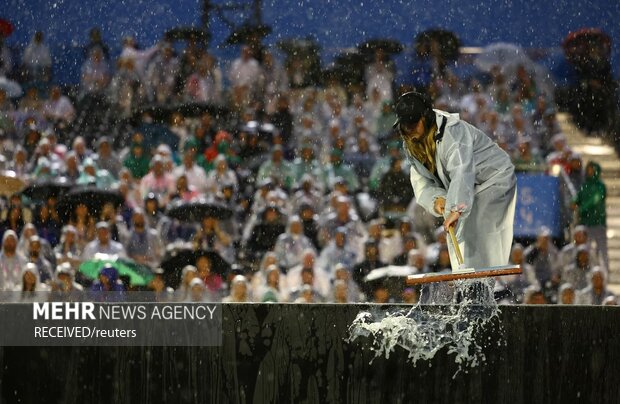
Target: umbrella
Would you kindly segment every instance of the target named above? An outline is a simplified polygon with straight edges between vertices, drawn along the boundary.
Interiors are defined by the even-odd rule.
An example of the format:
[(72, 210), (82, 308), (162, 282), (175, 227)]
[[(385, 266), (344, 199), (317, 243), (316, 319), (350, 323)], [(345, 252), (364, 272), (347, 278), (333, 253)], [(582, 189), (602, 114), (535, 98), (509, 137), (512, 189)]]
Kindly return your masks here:
[(197, 222), (208, 216), (223, 220), (231, 217), (233, 213), (231, 208), (219, 202), (202, 199), (197, 199), (199, 200), (189, 202), (177, 201), (170, 204), (166, 212), (167, 216), (183, 221), (192, 222)]
[(610, 36), (600, 29), (596, 28), (583, 28), (569, 33), (563, 41), (562, 46), (568, 59), (577, 63), (584, 63), (584, 56), (596, 53), (601, 55), (606, 59), (610, 58), (612, 41)]
[(12, 23), (5, 19), (0, 19), (0, 36), (6, 37), (10, 36), (14, 29), (14, 27)]
[(364, 278), (364, 282), (369, 286), (372, 291), (377, 285), (382, 285), (388, 289), (392, 295), (400, 294), (406, 286), (407, 277), (418, 272), (415, 267), (407, 266), (399, 266), (389, 265), (389, 266), (378, 268), (371, 271)]
[(286, 39), (278, 42), (277, 47), (284, 52), (290, 55), (293, 54), (301, 54), (318, 53), (320, 48), (318, 44), (312, 39)]
[(48, 180), (40, 181), (36, 181), (28, 185), (21, 193), (25, 196), (34, 201), (45, 201), (51, 196), (60, 197), (71, 189), (72, 185), (66, 177), (60, 177), (52, 181)]
[(223, 259), (216, 251), (210, 250), (195, 250), (188, 248), (182, 249), (174, 249), (168, 252), (162, 261), (160, 266), (164, 271), (166, 284), (174, 288), (178, 287), (181, 281), (181, 276), (183, 268), (188, 265), (195, 265), (198, 258), (204, 256), (209, 258), (211, 265), (211, 272), (222, 275), (226, 273), (230, 270), (230, 264)]
[(154, 150), (158, 145), (163, 144), (168, 145), (173, 150), (177, 150), (179, 139), (167, 126), (156, 123), (149, 123), (143, 122), (137, 129), (143, 134), (146, 146)]
[(20, 97), (23, 93), (22, 88), (17, 81), (10, 80), (5, 77), (3, 75), (0, 79), (0, 90), (2, 90), (6, 93), (7, 97), (12, 98)]
[(210, 113), (214, 118), (218, 120), (226, 118), (229, 112), (227, 108), (215, 104), (207, 103), (182, 103), (180, 104), (152, 105), (148, 105), (137, 110), (133, 116), (134, 122), (140, 122), (144, 113), (148, 113), (152, 117), (154, 121), (161, 122), (168, 122), (172, 114), (178, 112), (187, 117), (192, 117), (199, 116), (206, 112)]
[(215, 120), (225, 119), (228, 116), (229, 110), (225, 107), (210, 103), (186, 103), (177, 106), (176, 109), (180, 112), (186, 117), (191, 116), (197, 116), (202, 115), (205, 111), (211, 114)]
[(124, 202), (124, 198), (120, 192), (115, 190), (108, 190), (102, 189), (92, 186), (86, 186), (74, 189), (62, 196), (58, 202), (58, 211), (64, 221), (67, 221), (78, 205), (82, 203), (88, 207), (90, 213), (96, 215), (105, 204), (112, 203), (116, 208)]
[(176, 27), (171, 29), (166, 32), (164, 36), (166, 40), (171, 41), (194, 41), (205, 44), (210, 40), (210, 34), (199, 28), (190, 26), (188, 27)]
[(334, 60), (334, 67), (338, 67), (357, 68), (355, 69), (363, 68), (363, 64), (365, 61), (365, 56), (356, 49), (352, 48), (344, 50), (344, 51), (336, 56)]
[(611, 37), (599, 28), (584, 28), (576, 31), (570, 32), (562, 42), (562, 47), (566, 49), (575, 46), (579, 46), (586, 45), (591, 46), (599, 44), (603, 45), (607, 47), (611, 46)]
[(452, 31), (441, 29), (431, 29), (422, 32), (416, 36), (416, 49), (421, 56), (429, 56), (432, 43), (437, 43), (439, 46), (440, 53), (444, 60), (448, 61), (457, 59), (459, 55), (460, 40), (458, 38)]
[(364, 77), (364, 67), (367, 62), (366, 56), (358, 51), (356, 48), (351, 51), (345, 51), (335, 57), (334, 62), (329, 68), (331, 74), (335, 74), (340, 80), (342, 84), (346, 85), (363, 83)]
[(21, 190), (25, 185), (23, 181), (12, 171), (4, 171), (0, 173), (0, 195), (10, 196)]
[(78, 271), (80, 273), (85, 277), (92, 280), (97, 279), (99, 272), (105, 265), (109, 264), (118, 270), (119, 274), (129, 276), (131, 285), (136, 286), (147, 286), (153, 277), (153, 274), (149, 267), (137, 263), (129, 259), (119, 258), (112, 256), (102, 254), (100, 255), (96, 255), (96, 259), (85, 261), (80, 264)]
[(270, 158), (270, 154), (265, 153), (261, 153), (261, 154), (243, 160), (243, 167), (244, 167), (255, 173), (259, 170), (261, 165), (267, 160)]
[(301, 72), (303, 79), (301, 82), (293, 81), (290, 83), (292, 88), (302, 88), (308, 85), (314, 85), (322, 82), (320, 52), (320, 48), (316, 41), (310, 37), (303, 39), (288, 39), (282, 40), (277, 43), (277, 47), (286, 54), (285, 66), (287, 70), (294, 69)]
[(534, 63), (528, 56), (523, 48), (517, 45), (508, 43), (496, 43), (485, 47), (482, 51), (474, 60), (474, 65), (483, 71), (488, 72), (495, 66), (499, 66), (503, 74), (509, 75), (515, 71), (518, 65), (522, 65), (530, 70), (533, 70)]
[(358, 48), (363, 54), (367, 54), (371, 57), (373, 56), (376, 50), (381, 50), (387, 54), (400, 54), (403, 50), (403, 45), (399, 42), (395, 40), (391, 39), (381, 38), (375, 38), (367, 41), (359, 45)]
[(258, 129), (258, 133), (259, 135), (263, 135), (268, 137), (272, 137), (276, 131), (276, 126), (270, 123), (263, 123)]
[(378, 281), (376, 280), (391, 278), (405, 278), (410, 275), (417, 273), (417, 269), (413, 267), (409, 266), (399, 266), (389, 265), (389, 266), (378, 268), (373, 270), (368, 273), (364, 279), (367, 282)]
[(261, 24), (257, 25), (245, 23), (238, 28), (233, 31), (226, 40), (226, 43), (230, 45), (243, 44), (253, 43), (261, 39), (270, 34), (272, 30), (270, 26), (265, 25)]

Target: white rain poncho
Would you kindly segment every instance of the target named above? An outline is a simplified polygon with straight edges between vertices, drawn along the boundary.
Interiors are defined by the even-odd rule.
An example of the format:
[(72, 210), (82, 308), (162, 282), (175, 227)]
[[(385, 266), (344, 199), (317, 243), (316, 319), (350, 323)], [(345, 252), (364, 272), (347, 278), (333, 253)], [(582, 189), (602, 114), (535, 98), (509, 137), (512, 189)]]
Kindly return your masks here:
[[(504, 265), (508, 263), (513, 234), (513, 227), (516, 197), (516, 178), (514, 174), (514, 167), (508, 154), (504, 151), (480, 130), (460, 119), (458, 114), (451, 114), (435, 109), (438, 129), (436, 155), (437, 174), (433, 174), (421, 163), (409, 155), (411, 165), (410, 176), (417, 203), (436, 216), (440, 216), (434, 210), (434, 201), (439, 197), (446, 198), (445, 213), (446, 217), (452, 209), (460, 211), (461, 215), (457, 223), (456, 234), (467, 267), (481, 268), (492, 266)], [(458, 265), (450, 242), (449, 246), (453, 268)]]

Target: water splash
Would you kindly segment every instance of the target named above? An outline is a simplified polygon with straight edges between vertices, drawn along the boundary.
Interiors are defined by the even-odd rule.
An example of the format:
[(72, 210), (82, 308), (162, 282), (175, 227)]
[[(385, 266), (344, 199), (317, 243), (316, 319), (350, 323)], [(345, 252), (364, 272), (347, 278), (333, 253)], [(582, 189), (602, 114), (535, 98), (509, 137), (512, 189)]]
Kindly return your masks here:
[[(475, 367), (485, 360), (483, 343), (476, 340), (476, 334), (500, 312), (493, 296), (493, 279), (482, 281), (457, 281), (451, 286), (452, 292), (451, 301), (456, 303), (438, 305), (437, 299), (431, 299), (429, 304), (418, 304), (408, 310), (401, 310), (386, 313), (378, 310), (374, 312), (366, 311), (359, 313), (349, 328), (349, 342), (361, 337), (374, 338), (375, 357), (384, 356), (388, 358), (399, 346), (408, 353), (408, 358), (414, 365), (421, 360), (425, 361), (433, 358), (437, 352), (445, 348), (449, 354), (454, 355), (454, 359), (460, 370), (470, 367)], [(433, 293), (432, 287), (430, 291), (424, 289), (420, 300), (425, 301), (425, 293)]]

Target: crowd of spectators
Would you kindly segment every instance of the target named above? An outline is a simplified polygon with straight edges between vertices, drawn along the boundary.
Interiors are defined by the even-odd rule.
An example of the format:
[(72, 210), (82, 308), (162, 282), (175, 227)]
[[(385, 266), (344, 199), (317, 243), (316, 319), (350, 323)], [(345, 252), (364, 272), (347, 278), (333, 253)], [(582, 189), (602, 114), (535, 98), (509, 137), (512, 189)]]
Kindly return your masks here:
[[(62, 196), (50, 195), (39, 201), (16, 192), (3, 201), (0, 229), (0, 291), (14, 291), (26, 301), (33, 291), (74, 298), (104, 291), (152, 290), (162, 299), (182, 301), (270, 302), (417, 302), (424, 291), (384, 277), (371, 282), (364, 279), (372, 270), (390, 265), (409, 266), (413, 272), (443, 271), (450, 268), (445, 235), (436, 220), (416, 206), (408, 174), (409, 164), (390, 125), (396, 119), (391, 106), (396, 96), (414, 86), (395, 86), (393, 66), (381, 51), (367, 64), (364, 87), (331, 80), (320, 86), (305, 86), (301, 70), (286, 69), (270, 50), (241, 46), (239, 56), (227, 67), (206, 49), (192, 42), (182, 49), (164, 41), (140, 50), (132, 38), (124, 39), (121, 54), (115, 61), (95, 29), (86, 48), (79, 88), (67, 89), (54, 83), (50, 53), (42, 33), (36, 33), (18, 61), (2, 60), (0, 75), (18, 78), (25, 94), (15, 99), (0, 89), (0, 167), (28, 185), (62, 178), (75, 186), (94, 186), (122, 194), (122, 205), (107, 204), (96, 210), (81, 202), (67, 216), (58, 210)], [(435, 107), (456, 113), (485, 132), (513, 157), (517, 171), (559, 173), (569, 184), (565, 204), (569, 212), (571, 200), (589, 177), (580, 156), (571, 150), (557, 123), (553, 95), (522, 66), (509, 76), (498, 67), (488, 75), (460, 79), (446, 66), (433, 72), (422, 90), (433, 96)], [(505, 303), (614, 304), (616, 299), (606, 290), (607, 259), (600, 242), (593, 244), (589, 226), (572, 227), (572, 240), (558, 248), (545, 228), (530, 245), (514, 244), (510, 262), (523, 265), (524, 275), (496, 279), (496, 293)], [(138, 287), (111, 265), (103, 267), (94, 282), (81, 275), (80, 265), (103, 255), (123, 257), (150, 268), (153, 277), (146, 287)], [(169, 207), (197, 201), (225, 206), (233, 215), (208, 215), (194, 222), (168, 216)], [(173, 283), (163, 263), (180, 247), (196, 251), (195, 260), (177, 269), (179, 282)], [(104, 124), (94, 129), (82, 125), (89, 117), (103, 112), (109, 116), (134, 122), (117, 134)], [(208, 106), (190, 114), (170, 107), (189, 104)], [(164, 106), (168, 112), (163, 118), (147, 107)], [(226, 263), (224, 272), (215, 257)]]

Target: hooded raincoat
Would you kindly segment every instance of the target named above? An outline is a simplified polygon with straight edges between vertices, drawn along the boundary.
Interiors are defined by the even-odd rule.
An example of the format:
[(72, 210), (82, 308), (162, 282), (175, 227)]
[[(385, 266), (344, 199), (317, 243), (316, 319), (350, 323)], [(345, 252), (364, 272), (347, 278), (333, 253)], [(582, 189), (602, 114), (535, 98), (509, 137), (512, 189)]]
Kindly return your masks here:
[(588, 227), (601, 226), (606, 226), (606, 186), (601, 180), (601, 167), (598, 163), (590, 162), (587, 164), (593, 168), (593, 174), (587, 178), (578, 192), (574, 200), (578, 207), (580, 223)]
[[(440, 197), (446, 198), (445, 216), (449, 215), (450, 211), (460, 211), (461, 215), (457, 223), (456, 234), (466, 267), (481, 268), (508, 264), (513, 235), (513, 228), (516, 198), (516, 178), (514, 174), (514, 167), (509, 156), (483, 132), (459, 118), (458, 114), (452, 114), (434, 109), (438, 130), (436, 136), (436, 173), (431, 173), (420, 161), (408, 155), (411, 164), (410, 177), (417, 203), (436, 216), (440, 217), (434, 210), (434, 201)], [(449, 247), (453, 269), (458, 267), (453, 247), (449, 242)]]
[(591, 172), (587, 177), (573, 201), (577, 205), (579, 216), (579, 222), (587, 227), (589, 236), (595, 241), (596, 245), (597, 254), (600, 254), (602, 261), (606, 270), (609, 270), (609, 262), (606, 217), (606, 198), (607, 194), (606, 187), (601, 178), (601, 166), (597, 163), (593, 162), (589, 162), (586, 167), (586, 173)]

